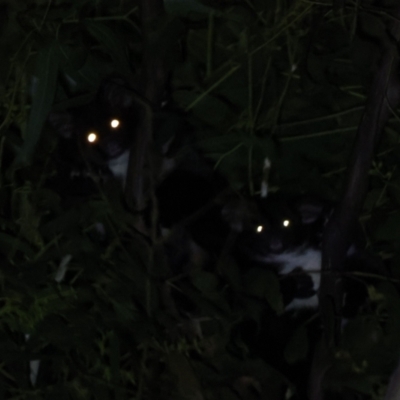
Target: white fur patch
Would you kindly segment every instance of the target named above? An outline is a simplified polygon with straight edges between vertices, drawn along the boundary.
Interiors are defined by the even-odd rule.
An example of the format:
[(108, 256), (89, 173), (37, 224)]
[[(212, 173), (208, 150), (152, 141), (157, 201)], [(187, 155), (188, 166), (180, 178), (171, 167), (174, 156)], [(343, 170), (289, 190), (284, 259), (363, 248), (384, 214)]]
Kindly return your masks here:
[(285, 308), (286, 311), (303, 309), (306, 308), (311, 308), (313, 309), (318, 308), (319, 302), (317, 293), (311, 297), (307, 298), (294, 298)]
[[(258, 260), (259, 261), (271, 264), (278, 264), (278, 270), (281, 275), (285, 275), (290, 273), (295, 269), (300, 267), (302, 270), (310, 276), (313, 282), (313, 288), (316, 292), (319, 290), (321, 277), (321, 250), (309, 248), (301, 248), (294, 251), (288, 251), (278, 254), (271, 254), (265, 257), (259, 257)], [(302, 308), (314, 308), (318, 307), (318, 296), (314, 294), (314, 296), (304, 299), (295, 298), (286, 308), (286, 310)]]
[(131, 151), (127, 150), (124, 152), (119, 156), (108, 161), (108, 166), (113, 175), (118, 179), (119, 179), (125, 184), (126, 179), (129, 160), (130, 152)]

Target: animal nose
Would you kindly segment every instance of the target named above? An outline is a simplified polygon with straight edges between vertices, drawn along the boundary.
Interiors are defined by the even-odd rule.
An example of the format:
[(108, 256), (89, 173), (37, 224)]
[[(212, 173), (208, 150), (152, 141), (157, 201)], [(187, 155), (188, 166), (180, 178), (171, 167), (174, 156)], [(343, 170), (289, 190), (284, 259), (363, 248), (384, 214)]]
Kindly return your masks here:
[(270, 250), (274, 252), (278, 252), (282, 250), (283, 248), (282, 240), (278, 238), (272, 238), (270, 241), (269, 246)]

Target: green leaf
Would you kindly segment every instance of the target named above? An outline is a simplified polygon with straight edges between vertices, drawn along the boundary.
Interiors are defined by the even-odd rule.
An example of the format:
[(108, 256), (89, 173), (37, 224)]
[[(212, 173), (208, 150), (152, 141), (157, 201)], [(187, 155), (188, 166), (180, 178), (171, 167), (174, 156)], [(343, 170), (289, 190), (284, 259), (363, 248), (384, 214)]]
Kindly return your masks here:
[(205, 293), (209, 292), (213, 292), (215, 291), (217, 287), (218, 281), (215, 275), (211, 273), (203, 271), (196, 271), (192, 276), (192, 281), (195, 287), (199, 289), (201, 292)]
[(289, 364), (293, 364), (297, 362), (306, 358), (308, 351), (309, 346), (306, 327), (302, 326), (296, 330), (291, 338), (288, 343), (285, 349), (284, 354), (286, 360)]
[(120, 344), (118, 336), (113, 332), (110, 339), (110, 365), (113, 384), (114, 384), (116, 388), (115, 393), (115, 399), (120, 400), (123, 398), (120, 386), (121, 385), (120, 380), (120, 365), (121, 359)]
[(44, 125), (52, 105), (56, 89), (56, 83), (60, 56), (59, 49), (57, 42), (54, 42), (40, 51), (37, 58), (35, 72), (35, 76), (37, 79), (37, 85), (35, 85), (32, 101), (32, 105), (27, 127), (22, 148), (19, 151), (16, 161), (16, 165), (25, 165), (30, 164), (42, 131)]
[(127, 58), (126, 47), (124, 43), (119, 36), (115, 34), (112, 30), (102, 23), (94, 21), (85, 21), (85, 25), (91, 35), (96, 38), (99, 42), (105, 46), (108, 52), (111, 56), (114, 62), (116, 70), (120, 71), (125, 77), (132, 77), (132, 69)]
[(245, 283), (246, 291), (249, 295), (258, 297), (267, 301), (273, 310), (279, 314), (283, 312), (283, 303), (281, 294), (280, 289), (279, 281), (277, 277), (273, 272), (266, 269), (257, 268), (253, 268), (245, 275)]
[(400, 231), (398, 228), (400, 224), (400, 212), (395, 212), (390, 215), (378, 228), (375, 234), (376, 241), (377, 240), (390, 241), (397, 245), (400, 243)]
[(196, 0), (165, 0), (165, 7), (167, 12), (171, 14), (176, 14), (186, 16), (190, 13), (202, 13), (204, 14), (215, 11), (211, 8), (206, 6)]
[(32, 259), (36, 253), (34, 249), (28, 244), (18, 238), (3, 232), (0, 232), (0, 249), (4, 254), (13, 253), (17, 251), (21, 251), (27, 258)]

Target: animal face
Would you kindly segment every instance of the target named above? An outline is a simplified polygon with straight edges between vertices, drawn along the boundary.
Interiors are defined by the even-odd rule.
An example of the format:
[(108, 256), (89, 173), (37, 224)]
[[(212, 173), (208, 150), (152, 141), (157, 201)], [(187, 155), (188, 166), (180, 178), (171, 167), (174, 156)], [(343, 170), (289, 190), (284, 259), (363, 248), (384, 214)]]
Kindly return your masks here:
[(87, 162), (98, 168), (108, 169), (114, 176), (123, 180), (125, 179), (130, 149), (138, 123), (139, 113), (134, 94), (121, 80), (111, 79), (102, 83), (96, 96), (89, 104), (79, 107), (60, 112), (52, 112), (49, 117), (50, 123), (60, 135), (60, 152), (62, 156), (69, 152), (65, 157), (71, 164), (72, 169), (83, 170)]
[(75, 114), (75, 134), (84, 155), (94, 162), (99, 164), (103, 164), (107, 163), (111, 160), (117, 158), (129, 148), (135, 128), (135, 121), (130, 120), (129, 110), (123, 110), (108, 106), (102, 102), (97, 102), (76, 113)]
[(239, 233), (239, 244), (241, 251), (247, 253), (249, 257), (262, 261), (264, 257), (268, 259), (276, 255), (288, 252), (295, 252), (304, 247), (319, 248), (321, 241), (323, 228), (327, 217), (326, 207), (320, 202), (313, 199), (305, 199), (293, 200), (274, 195), (266, 199), (259, 199), (252, 201), (244, 201), (240, 204), (229, 205), (223, 209), (223, 218), (230, 223), (231, 227)]

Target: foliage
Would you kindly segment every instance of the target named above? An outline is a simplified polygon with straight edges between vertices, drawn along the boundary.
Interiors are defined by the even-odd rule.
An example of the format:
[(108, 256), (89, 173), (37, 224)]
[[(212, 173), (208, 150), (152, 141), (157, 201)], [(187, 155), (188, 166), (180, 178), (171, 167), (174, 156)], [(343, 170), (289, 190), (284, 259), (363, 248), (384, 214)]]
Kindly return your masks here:
[[(134, 229), (134, 218), (125, 208), (116, 183), (95, 181), (89, 194), (73, 196), (60, 174), (56, 154), (57, 138), (45, 122), (52, 105), (59, 110), (88, 102), (102, 78), (116, 72), (132, 83), (139, 78), (143, 47), (138, 8), (134, 2), (72, 1), (45, 2), (39, 0), (2, 3), (0, 79), (1, 110), (0, 239), (1, 260), (0, 399), (198, 399), (305, 398), (312, 353), (321, 331), (318, 316), (284, 314), (278, 279), (272, 272), (255, 268), (244, 271), (231, 257), (214, 253), (210, 267), (176, 272), (168, 265), (161, 238), (150, 244)], [(153, 51), (168, 47), (166, 64), (170, 71), (169, 105), (183, 116), (190, 129), (175, 156), (180, 157), (192, 146), (200, 150), (235, 191), (252, 195), (259, 192), (264, 158), (271, 159), (270, 190), (288, 193), (311, 193), (333, 202), (340, 197), (351, 147), (380, 55), (380, 41), (386, 37), (385, 25), (396, 2), (386, 2), (383, 10), (368, 1), (347, 2), (344, 9), (334, 12), (330, 0), (220, 0), (216, 1), (166, 0), (167, 15), (157, 20), (158, 35)], [(343, 399), (382, 399), (387, 379), (399, 359), (400, 301), (398, 290), (400, 246), (398, 226), (400, 198), (398, 117), (394, 111), (385, 130), (370, 176), (370, 186), (361, 219), (367, 250), (387, 269), (390, 280), (364, 271), (351, 277), (368, 289), (368, 299), (344, 328), (340, 346), (322, 362), (329, 368), (327, 388), (340, 392)], [(33, 387), (29, 377), (29, 361), (41, 359), (38, 380)], [(159, 134), (163, 143), (177, 134), (173, 121)], [(67, 271), (63, 281), (54, 279), (63, 262)], [(105, 226), (105, 238), (96, 228), (100, 222)], [(61, 82), (68, 75), (77, 85)]]

